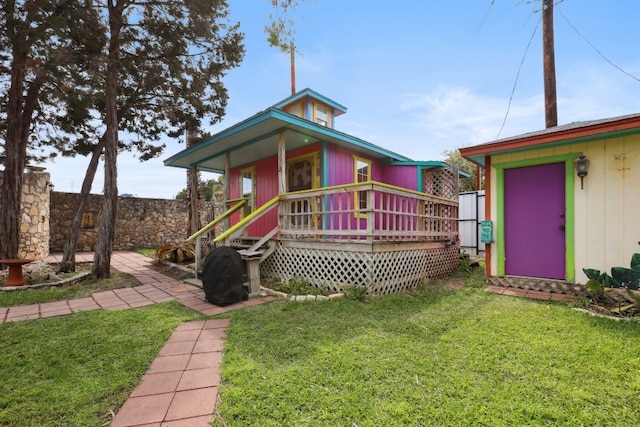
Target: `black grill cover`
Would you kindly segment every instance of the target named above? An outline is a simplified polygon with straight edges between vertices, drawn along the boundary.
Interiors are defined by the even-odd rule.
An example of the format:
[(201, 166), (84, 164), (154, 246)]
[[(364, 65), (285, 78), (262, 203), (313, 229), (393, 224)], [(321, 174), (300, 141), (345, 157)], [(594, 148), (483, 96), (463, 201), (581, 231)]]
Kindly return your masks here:
[(235, 250), (226, 246), (222, 246), (209, 253), (205, 259), (202, 272), (202, 281), (206, 300), (211, 303), (220, 306), (225, 306), (249, 299), (248, 294), (243, 285), (243, 262), (239, 253)]

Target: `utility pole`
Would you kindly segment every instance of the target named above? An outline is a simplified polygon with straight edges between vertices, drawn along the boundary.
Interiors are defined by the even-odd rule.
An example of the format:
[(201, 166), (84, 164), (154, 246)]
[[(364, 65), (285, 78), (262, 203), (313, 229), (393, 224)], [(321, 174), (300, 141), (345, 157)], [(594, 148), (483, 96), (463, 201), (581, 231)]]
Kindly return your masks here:
[(554, 0), (542, 0), (542, 16), (543, 38), (543, 63), (544, 85), (545, 109), (545, 122), (546, 128), (554, 127), (558, 125), (557, 112), (556, 77), (555, 66), (554, 37), (553, 12)]
[(293, 39), (290, 43), (290, 57), (291, 79), (291, 95), (294, 95), (296, 92), (295, 71), (295, 47)]

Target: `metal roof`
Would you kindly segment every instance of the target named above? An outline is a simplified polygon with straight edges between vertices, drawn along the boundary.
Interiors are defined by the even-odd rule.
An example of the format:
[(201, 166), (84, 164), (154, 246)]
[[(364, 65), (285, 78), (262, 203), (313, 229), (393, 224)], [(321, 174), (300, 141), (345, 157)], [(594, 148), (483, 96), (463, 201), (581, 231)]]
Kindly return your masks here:
[(163, 161), (166, 166), (189, 168), (197, 167), (197, 170), (224, 173), (226, 153), (230, 153), (231, 168), (255, 162), (276, 155), (280, 133), (285, 132), (285, 144), (288, 151), (324, 141), (361, 153), (372, 158), (388, 161), (411, 161), (411, 159), (363, 140), (293, 115), (274, 107), (271, 107), (218, 133), (198, 144), (174, 155)]
[(574, 122), (519, 135), (505, 138), (482, 144), (459, 149), (462, 156), (481, 166), (485, 167), (485, 156), (525, 151), (547, 147), (551, 147), (590, 141), (607, 137), (614, 137), (632, 134), (640, 133), (640, 114), (632, 114), (623, 116), (587, 121)]

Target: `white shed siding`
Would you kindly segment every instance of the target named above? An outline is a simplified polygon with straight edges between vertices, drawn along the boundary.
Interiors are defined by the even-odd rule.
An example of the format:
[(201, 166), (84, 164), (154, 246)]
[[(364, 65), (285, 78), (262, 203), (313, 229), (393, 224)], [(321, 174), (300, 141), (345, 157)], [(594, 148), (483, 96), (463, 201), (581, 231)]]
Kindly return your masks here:
[[(574, 242), (575, 270), (575, 282), (584, 284), (587, 279), (581, 269), (586, 268), (595, 268), (608, 272), (612, 266), (628, 266), (632, 254), (640, 251), (638, 243), (640, 239), (640, 134), (575, 144), (492, 157), (492, 165), (496, 165), (528, 159), (554, 156), (572, 153), (583, 153), (590, 161), (588, 176), (584, 178), (584, 190), (580, 186), (580, 179), (576, 177), (574, 184), (575, 237)], [(497, 271), (497, 244), (492, 246), (492, 275)], [(493, 221), (497, 218), (497, 197), (492, 197), (491, 206), (491, 214)], [(497, 195), (496, 179), (491, 179), (491, 193)], [(491, 175), (495, 177), (496, 170), (492, 168)]]

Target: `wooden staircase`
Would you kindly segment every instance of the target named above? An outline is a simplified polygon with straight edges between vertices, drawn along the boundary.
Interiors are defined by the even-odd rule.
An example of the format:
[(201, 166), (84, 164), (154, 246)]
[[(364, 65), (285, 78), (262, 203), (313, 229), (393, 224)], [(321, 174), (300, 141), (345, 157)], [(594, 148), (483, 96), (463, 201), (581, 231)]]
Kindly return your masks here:
[(232, 243), (231, 247), (236, 249), (241, 256), (246, 266), (247, 287), (250, 296), (257, 295), (260, 291), (260, 263), (273, 253), (276, 248), (276, 242), (270, 238), (256, 239), (244, 238)]
[[(235, 249), (241, 255), (245, 268), (245, 280), (243, 284), (247, 289), (250, 296), (257, 295), (260, 291), (260, 263), (272, 254), (275, 250), (277, 246), (276, 241), (271, 239), (247, 238), (240, 238), (230, 242), (229, 246)], [(186, 280), (189, 283), (201, 287), (203, 286), (201, 278), (202, 268), (201, 265), (195, 272), (195, 278)]]

